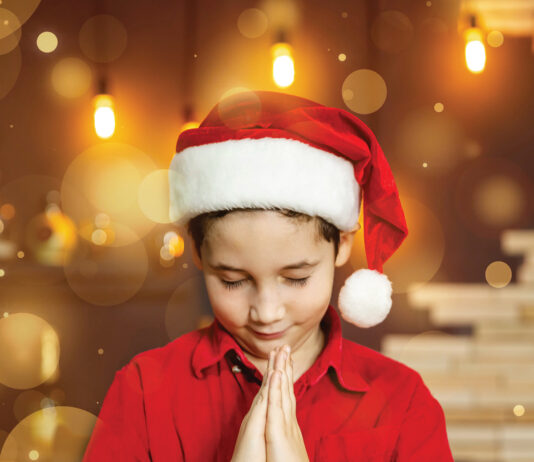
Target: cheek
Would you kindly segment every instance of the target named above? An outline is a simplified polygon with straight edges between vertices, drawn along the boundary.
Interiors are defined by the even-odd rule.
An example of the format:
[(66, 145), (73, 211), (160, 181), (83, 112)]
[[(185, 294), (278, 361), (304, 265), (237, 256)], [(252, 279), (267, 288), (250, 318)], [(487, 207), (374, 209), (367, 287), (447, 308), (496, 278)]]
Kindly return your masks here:
[(207, 276), (205, 280), (208, 297), (215, 316), (219, 319), (224, 319), (226, 323), (236, 326), (243, 324), (243, 318), (246, 322), (247, 316), (246, 303), (239, 302), (241, 295), (239, 295), (239, 290), (231, 291), (222, 286), (216, 278)]

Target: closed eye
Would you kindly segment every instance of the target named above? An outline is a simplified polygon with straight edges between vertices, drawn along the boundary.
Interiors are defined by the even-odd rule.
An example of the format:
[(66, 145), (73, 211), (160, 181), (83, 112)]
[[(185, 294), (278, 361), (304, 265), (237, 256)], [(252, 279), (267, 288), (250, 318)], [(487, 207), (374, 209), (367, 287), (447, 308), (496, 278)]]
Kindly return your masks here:
[[(246, 281), (246, 279), (237, 281), (226, 281), (221, 279), (221, 281), (225, 286), (227, 289), (231, 290), (240, 286)], [(308, 277), (299, 279), (286, 278), (287, 281), (292, 285), (299, 286), (301, 287), (306, 285), (309, 278), (309, 275)]]

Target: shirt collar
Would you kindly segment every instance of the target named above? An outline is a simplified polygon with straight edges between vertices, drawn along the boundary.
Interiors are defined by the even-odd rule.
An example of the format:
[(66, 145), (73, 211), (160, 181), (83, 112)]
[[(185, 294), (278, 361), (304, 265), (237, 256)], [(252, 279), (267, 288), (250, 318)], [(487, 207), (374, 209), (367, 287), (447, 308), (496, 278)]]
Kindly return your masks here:
[[(340, 384), (346, 389), (354, 391), (367, 391), (370, 387), (358, 371), (343, 353), (343, 342), (340, 318), (335, 309), (330, 304), (321, 322), (326, 335), (326, 344), (316, 361), (301, 377), (310, 386), (315, 384), (328, 370), (331, 365), (336, 372)], [(218, 320), (214, 319), (211, 325), (201, 330), (201, 336), (192, 354), (192, 369), (197, 378), (204, 378), (204, 369), (217, 363), (229, 353), (243, 365), (252, 369), (256, 368), (244, 354), (242, 348)]]

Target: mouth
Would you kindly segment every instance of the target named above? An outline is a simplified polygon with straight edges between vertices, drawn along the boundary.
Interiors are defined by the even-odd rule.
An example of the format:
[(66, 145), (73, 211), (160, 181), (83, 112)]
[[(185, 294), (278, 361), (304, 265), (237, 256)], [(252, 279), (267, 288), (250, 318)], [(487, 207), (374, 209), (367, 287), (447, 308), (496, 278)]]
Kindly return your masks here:
[(254, 330), (255, 329), (251, 329), (251, 330), (254, 334), (260, 338), (267, 339), (273, 339), (281, 337), (287, 330), (287, 329), (284, 330), (279, 332), (273, 333), (267, 333), (269, 334), (259, 332)]

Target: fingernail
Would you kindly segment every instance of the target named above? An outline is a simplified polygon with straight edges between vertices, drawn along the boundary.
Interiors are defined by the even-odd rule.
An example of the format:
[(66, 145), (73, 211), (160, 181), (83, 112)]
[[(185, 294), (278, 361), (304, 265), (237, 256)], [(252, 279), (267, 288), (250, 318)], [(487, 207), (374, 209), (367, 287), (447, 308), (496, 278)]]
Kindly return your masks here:
[(288, 354), (290, 351), (290, 347), (289, 345), (285, 345), (284, 348), (284, 349)]

